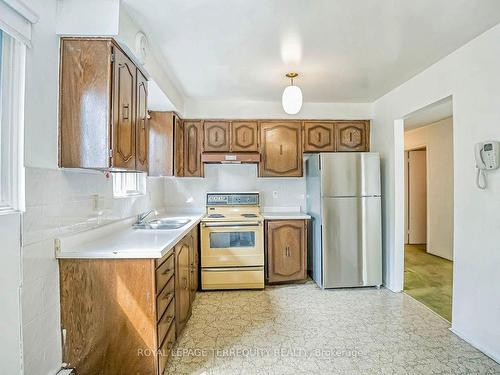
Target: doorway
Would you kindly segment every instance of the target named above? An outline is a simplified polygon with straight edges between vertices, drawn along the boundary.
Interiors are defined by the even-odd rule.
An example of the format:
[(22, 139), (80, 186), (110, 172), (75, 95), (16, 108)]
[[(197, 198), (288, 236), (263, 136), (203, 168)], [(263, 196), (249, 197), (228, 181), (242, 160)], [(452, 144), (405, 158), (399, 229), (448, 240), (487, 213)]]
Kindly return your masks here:
[[(404, 292), (416, 299), (447, 320), (451, 322), (452, 316), (453, 233), (453, 120), (450, 103), (442, 103), (435, 108), (427, 108), (407, 117), (404, 121), (404, 197), (404, 269), (403, 288)], [(449, 108), (450, 112), (443, 111), (443, 107)]]

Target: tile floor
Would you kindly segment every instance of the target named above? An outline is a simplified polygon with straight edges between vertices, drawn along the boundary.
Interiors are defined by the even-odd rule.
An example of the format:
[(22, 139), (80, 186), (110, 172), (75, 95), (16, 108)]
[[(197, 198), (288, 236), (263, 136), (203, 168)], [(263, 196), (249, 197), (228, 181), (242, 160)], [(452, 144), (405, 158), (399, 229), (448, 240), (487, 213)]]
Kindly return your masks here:
[(404, 291), (411, 296), (421, 302), (447, 320), (451, 322), (452, 316), (452, 290), (453, 262), (443, 258), (427, 253), (425, 245), (405, 245), (405, 261), (404, 284)]
[(393, 293), (385, 289), (351, 289), (322, 291), (313, 282), (301, 285), (269, 287), (262, 291), (199, 292), (194, 303), (192, 316), (173, 351), (165, 374), (371, 374), (500, 374), (500, 365), (493, 361), (449, 331), (449, 325), (431, 311), (403, 293)]

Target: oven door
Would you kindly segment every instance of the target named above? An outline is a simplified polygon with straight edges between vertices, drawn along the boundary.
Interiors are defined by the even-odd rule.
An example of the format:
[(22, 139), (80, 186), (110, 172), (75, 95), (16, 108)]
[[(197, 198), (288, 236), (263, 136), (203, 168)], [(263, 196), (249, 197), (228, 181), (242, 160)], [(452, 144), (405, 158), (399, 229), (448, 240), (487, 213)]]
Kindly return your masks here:
[(201, 267), (230, 267), (253, 266), (263, 266), (264, 262), (263, 239), (263, 226), (261, 221), (254, 222), (206, 222), (202, 223), (201, 238)]

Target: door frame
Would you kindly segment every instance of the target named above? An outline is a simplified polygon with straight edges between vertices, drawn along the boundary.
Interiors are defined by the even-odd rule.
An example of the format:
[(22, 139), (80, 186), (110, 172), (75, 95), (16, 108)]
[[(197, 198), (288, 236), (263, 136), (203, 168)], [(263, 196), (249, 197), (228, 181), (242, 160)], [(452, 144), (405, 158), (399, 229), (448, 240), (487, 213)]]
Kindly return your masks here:
[[(405, 227), (404, 232), (405, 244), (409, 244), (409, 226), (410, 222), (409, 217), (410, 212), (409, 187), (409, 174), (408, 172), (408, 176), (405, 176), (405, 203), (404, 207), (407, 208), (404, 213), (405, 215)], [(422, 143), (424, 144), (419, 144), (413, 147), (405, 148), (404, 151), (404, 159), (406, 164), (407, 162), (408, 164), (409, 152), (414, 151), (426, 151), (426, 192), (428, 195), (429, 189), (429, 165), (428, 148), (426, 143)], [(430, 243), (429, 242), (429, 201), (430, 200), (426, 199), (426, 244)], [(409, 172), (409, 164), (407, 170)]]
[[(405, 144), (404, 140), (405, 120), (416, 113), (438, 104), (449, 100), (454, 101), (451, 95), (435, 101), (424, 107), (420, 108), (394, 120), (393, 137), (394, 169), (394, 183), (393, 187), (394, 195), (394, 207), (392, 213), (394, 220), (393, 224), (394, 232), (391, 237), (392, 243), (387, 244), (390, 250), (393, 245), (393, 258), (386, 257), (384, 262), (388, 262), (388, 266), (390, 278), (385, 280), (385, 285), (390, 285), (389, 289), (395, 292), (402, 292), (404, 284), (404, 254), (405, 238), (404, 234), (405, 220), (404, 221), (405, 213), (404, 207), (405, 193), (404, 171), (405, 155)], [(453, 254), (455, 254), (455, 240), (453, 246)], [(456, 175), (455, 164), (453, 166), (454, 175)], [(455, 204), (453, 207), (455, 213)], [(455, 115), (453, 110), (452, 116)], [(455, 181), (454, 184), (453, 182), (455, 192)], [(454, 284), (452, 292), (454, 292)]]

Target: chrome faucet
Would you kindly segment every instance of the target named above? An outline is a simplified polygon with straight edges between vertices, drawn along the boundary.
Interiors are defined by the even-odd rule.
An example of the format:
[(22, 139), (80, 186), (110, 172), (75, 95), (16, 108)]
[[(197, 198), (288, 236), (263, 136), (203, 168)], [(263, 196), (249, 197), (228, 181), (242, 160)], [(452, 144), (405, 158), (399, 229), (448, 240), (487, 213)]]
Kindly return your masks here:
[(154, 209), (150, 210), (145, 213), (138, 215), (138, 219), (135, 225), (140, 225), (145, 223), (147, 217), (148, 217), (153, 213), (154, 213), (156, 217), (158, 215), (158, 211)]

